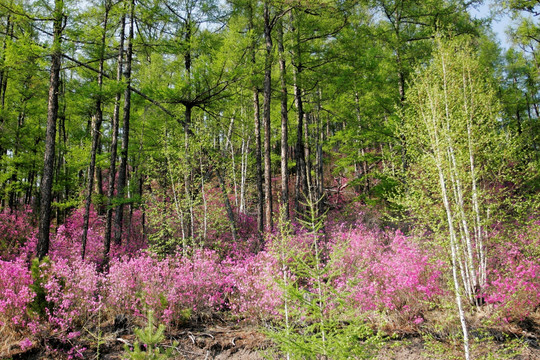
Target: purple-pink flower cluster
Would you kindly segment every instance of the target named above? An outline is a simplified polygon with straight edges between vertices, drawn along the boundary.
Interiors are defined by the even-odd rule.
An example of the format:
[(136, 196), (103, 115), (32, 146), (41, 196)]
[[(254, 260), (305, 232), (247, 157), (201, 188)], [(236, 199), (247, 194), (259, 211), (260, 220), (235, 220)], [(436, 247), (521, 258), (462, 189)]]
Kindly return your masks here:
[[(29, 308), (36, 296), (32, 288), (33, 280), (29, 269), (36, 243), (35, 231), (30, 225), (23, 230), (14, 228), (23, 226), (18, 219), (28, 219), (28, 211), (17, 215), (0, 213), (0, 228), (8, 234), (3, 244), (15, 244), (0, 255), (0, 338), (4, 331), (16, 331), (20, 336), (20, 348), (32, 347), (33, 339), (45, 331), (68, 343), (80, 336), (83, 326), (96, 328), (98, 321), (111, 321), (119, 314), (136, 323), (143, 319), (150, 308), (162, 322), (172, 327), (194, 317), (226, 311), (241, 319), (256, 321), (281, 318), (285, 295), (284, 282), (312, 291), (316, 282), (308, 273), (298, 271), (298, 263), (312, 257), (316, 238), (320, 249), (320, 266), (326, 269), (325, 286), (333, 287), (349, 307), (359, 313), (393, 313), (414, 327), (425, 322), (424, 313), (442, 297), (452, 294), (447, 281), (448, 265), (439, 254), (433, 253), (434, 247), (424, 247), (420, 238), (404, 236), (401, 232), (368, 228), (360, 222), (347, 227), (335, 224), (326, 228), (328, 234), (317, 236), (298, 229), (295, 234), (283, 237), (276, 233), (267, 239), (265, 248), (256, 253), (251, 252), (257, 239), (251, 232), (241, 233), (243, 241), (216, 249), (190, 248), (173, 254), (157, 256), (144, 249), (147, 245), (142, 236), (141, 213), (134, 210), (131, 222), (130, 239), (123, 239), (123, 246), (113, 248), (107, 273), (98, 272), (103, 250), (103, 220), (92, 209), (85, 261), (81, 260), (82, 211), (77, 210), (52, 234), (50, 263), (41, 267), (41, 282), (46, 294), (47, 307), (43, 318)], [(527, 316), (540, 305), (540, 267), (537, 250), (540, 246), (540, 225), (519, 229), (512, 239), (493, 235), (488, 241), (488, 285), (480, 296), (502, 312), (504, 319), (519, 319)], [(83, 350), (73, 349), (71, 357), (82, 356)], [(254, 228), (252, 218), (247, 217), (242, 221)]]
[(28, 304), (34, 299), (35, 293), (29, 288), (33, 281), (27, 265), (24, 261), (18, 259), (11, 261), (6, 261), (0, 260), (0, 336), (2, 330), (5, 326), (19, 328), (26, 326), (30, 320), (26, 311)]

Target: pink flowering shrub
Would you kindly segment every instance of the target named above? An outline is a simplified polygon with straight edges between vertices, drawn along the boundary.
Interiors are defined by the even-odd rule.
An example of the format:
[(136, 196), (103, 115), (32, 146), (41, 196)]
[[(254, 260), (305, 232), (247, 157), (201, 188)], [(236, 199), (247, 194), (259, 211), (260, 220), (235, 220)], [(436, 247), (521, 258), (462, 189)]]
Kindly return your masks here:
[(143, 316), (147, 309), (152, 309), (165, 323), (169, 324), (176, 319), (184, 318), (186, 313), (199, 313), (218, 309), (224, 304), (225, 272), (215, 252), (208, 250), (194, 250), (190, 257), (172, 256), (162, 259), (144, 253), (131, 259), (123, 258), (112, 261), (107, 279), (108, 290), (104, 300), (108, 309), (117, 314), (125, 314), (135, 317)]
[(537, 223), (524, 228), (519, 228), (512, 237), (502, 236), (503, 240), (493, 246), (490, 250), (488, 280), (488, 284), (485, 290), (485, 301), (492, 304), (499, 310), (500, 317), (504, 320), (521, 320), (525, 317), (530, 316), (540, 305), (540, 227)]
[(248, 319), (255, 320), (264, 319), (277, 316), (283, 303), (283, 292), (277, 282), (280, 277), (279, 265), (276, 257), (268, 251), (261, 251), (257, 255), (253, 255), (244, 259), (235, 260), (231, 262), (231, 270), (229, 286), (229, 294), (228, 298), (231, 311), (236, 315)]
[[(82, 247), (81, 243), (83, 231), (83, 217), (84, 209), (79, 209), (71, 214), (62, 225), (59, 226), (55, 236), (51, 240), (51, 245), (50, 258), (54, 261), (58, 259), (68, 259), (73, 262), (80, 259)], [(97, 216), (97, 213), (92, 209), (89, 218), (89, 226), (87, 235), (86, 252), (85, 259), (96, 263), (100, 261), (103, 253), (103, 243), (104, 219)]]
[[(81, 254), (82, 246), (83, 224), (84, 209), (81, 208), (73, 212), (58, 229), (55, 235), (51, 240), (50, 250), (50, 257), (52, 260), (59, 259), (69, 259), (69, 261), (79, 261)], [(142, 234), (142, 212), (139, 210), (134, 210), (132, 215), (131, 222), (125, 221), (123, 232), (122, 244), (119, 246), (112, 244), (111, 251), (111, 256), (114, 257), (134, 253), (138, 250), (147, 246)], [(95, 263), (100, 263), (103, 255), (103, 235), (105, 231), (105, 218), (99, 216), (92, 206), (89, 216), (89, 226), (87, 234), (86, 252), (85, 259)], [(129, 232), (129, 239), (126, 237)]]
[(27, 265), (23, 262), (19, 260), (13, 261), (6, 261), (0, 260), (0, 338), (3, 338), (2, 333), (6, 327), (22, 328), (26, 326), (30, 320), (27, 311), (29, 305), (35, 295), (33, 291), (31, 291), (30, 286), (33, 281)]
[[(208, 190), (208, 209), (222, 222), (206, 234), (205, 249), (183, 248), (188, 255), (177, 253), (161, 257), (139, 250), (147, 246), (142, 231), (142, 213), (135, 209), (130, 223), (126, 222), (121, 246), (112, 246), (109, 270), (103, 274), (96, 271), (103, 252), (104, 219), (91, 210), (85, 261), (80, 260), (83, 217), (82, 209), (75, 211), (51, 234), (50, 261), (40, 268), (38, 281), (32, 278), (28, 263), (35, 251), (37, 240), (27, 212), (18, 214), (0, 213), (0, 230), (6, 234), (0, 244), (0, 339), (6, 331), (17, 331), (23, 348), (30, 347), (35, 338), (46, 331), (68, 345), (79, 336), (83, 325), (89, 328), (97, 326), (97, 312), (110, 321), (115, 315), (125, 315), (133, 322), (138, 322), (151, 309), (164, 324), (175, 326), (191, 318), (226, 310), (238, 319), (281, 321), (285, 297), (296, 290), (300, 297), (287, 297), (290, 311), (305, 315), (320, 305), (314, 298), (321, 283), (325, 293), (323, 313), (330, 318), (349, 316), (351, 309), (356, 315), (380, 313), (413, 327), (425, 321), (423, 314), (442, 297), (451, 296), (451, 289), (446, 290), (441, 271), (448, 272), (448, 264), (437, 260), (439, 256), (422, 248), (418, 240), (398, 232), (376, 230), (377, 214), (368, 216), (361, 206), (342, 207), (343, 216), (334, 218), (352, 225), (348, 227), (336, 222), (326, 225), (326, 234), (317, 234), (320, 261), (316, 265), (313, 258), (315, 236), (297, 226), (293, 235), (282, 237), (277, 233), (269, 234), (263, 249), (255, 254), (258, 243), (255, 219), (249, 216), (239, 216), (239, 241), (231, 240), (218, 190)], [(540, 226), (536, 225), (489, 243), (488, 284), (482, 295), (505, 320), (516, 320), (528, 316), (540, 306)], [(37, 296), (32, 289), (44, 290), (44, 305), (37, 311), (32, 307), (43, 294)], [(83, 348), (73, 347), (72, 356), (83, 356)], [(284, 271), (292, 291), (283, 282)], [(306, 311), (301, 307), (308, 302), (313, 306)], [(199, 217), (196, 236), (201, 237)], [(352, 218), (362, 218), (362, 222), (352, 223)], [(320, 274), (321, 281), (317, 283), (315, 274)], [(297, 324), (306, 320), (300, 316)]]
[(409, 238), (398, 232), (394, 233), (368, 230), (363, 225), (357, 225), (354, 229), (335, 233), (333, 239), (334, 247), (330, 257), (341, 256), (341, 261), (333, 262), (341, 267), (341, 274), (336, 281), (336, 287), (341, 292), (349, 294), (348, 298), (352, 306), (362, 311), (381, 310), (398, 312), (414, 321), (420, 321), (414, 316), (427, 306), (425, 302), (431, 301), (443, 294), (440, 281), (441, 273), (430, 261), (429, 256), (423, 251)]
[(29, 338), (24, 338), (23, 340), (19, 342), (19, 345), (23, 351), (31, 347), (32, 347), (33, 343)]
[(28, 209), (11, 212), (6, 209), (0, 212), (0, 258), (6, 260), (13, 260), (20, 253), (20, 247), (24, 246), (28, 238), (30, 238), (36, 233), (36, 229), (32, 225), (32, 212), (30, 208), (26, 208)]
[(44, 286), (46, 293), (46, 300), (51, 304), (51, 308), (46, 310), (49, 322), (59, 333), (62, 336), (72, 337), (77, 335), (77, 330), (95, 314), (96, 314), (102, 305), (100, 292), (104, 280), (104, 276), (96, 271), (96, 265), (90, 262), (84, 262), (79, 260), (70, 262), (66, 259), (59, 258), (52, 262)]

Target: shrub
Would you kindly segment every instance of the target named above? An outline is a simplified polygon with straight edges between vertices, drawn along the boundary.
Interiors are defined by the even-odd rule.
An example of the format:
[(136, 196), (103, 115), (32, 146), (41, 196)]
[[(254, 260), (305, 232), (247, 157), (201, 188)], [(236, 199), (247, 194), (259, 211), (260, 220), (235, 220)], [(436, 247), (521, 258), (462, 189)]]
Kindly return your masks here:
[(231, 261), (230, 278), (228, 292), (228, 299), (230, 308), (233, 314), (246, 319), (255, 320), (264, 320), (275, 317), (279, 315), (279, 308), (283, 305), (282, 296), (282, 291), (275, 279), (280, 277), (278, 263), (276, 257), (268, 251), (262, 251), (257, 254), (243, 259)]
[(60, 337), (73, 337), (78, 336), (78, 330), (95, 314), (96, 314), (102, 305), (101, 287), (104, 281), (104, 276), (96, 270), (96, 265), (90, 262), (80, 261), (76, 261), (70, 262), (66, 259), (58, 259), (51, 263), (50, 273), (47, 280), (43, 286), (46, 292), (46, 299), (50, 306), (47, 310), (48, 321), (59, 333)]
[(105, 298), (108, 308), (117, 313), (128, 314), (135, 317), (141, 317), (147, 309), (152, 309), (158, 317), (168, 325), (175, 319), (185, 318), (186, 313), (200, 313), (220, 308), (224, 302), (225, 272), (216, 254), (208, 250), (194, 250), (190, 257), (185, 257), (178, 255), (165, 258), (161, 260), (154, 256), (143, 253), (131, 259), (123, 258), (112, 261), (107, 279), (108, 283), (108, 291)]
[(33, 282), (32, 276), (26, 264), (20, 260), (10, 261), (6, 261), (0, 260), (0, 294), (2, 294), (0, 298), (0, 339), (2, 336), (2, 332), (10, 327), (18, 329), (24, 328), (30, 320), (29, 315), (27, 311), (36, 294), (30, 288)]
[(416, 245), (413, 240), (405, 236), (399, 231), (393, 233), (374, 230), (368, 230), (362, 225), (357, 225), (354, 229), (336, 233), (333, 237), (333, 247), (330, 257), (342, 256), (341, 260), (334, 263), (341, 267), (341, 274), (336, 280), (338, 291), (351, 294), (348, 299), (353, 307), (363, 312), (368, 311), (399, 312), (406, 319), (416, 322), (421, 322), (420, 315), (426, 308), (426, 304), (444, 293), (440, 281), (442, 263), (433, 264), (429, 256)]
[(490, 250), (490, 260), (488, 278), (488, 285), (485, 290), (485, 298), (486, 302), (494, 305), (497, 310), (498, 317), (504, 321), (519, 321), (532, 314), (540, 305), (540, 264), (538, 260), (540, 256), (540, 227), (537, 223), (517, 228), (512, 234), (498, 234), (499, 241)]
[(10, 212), (7, 210), (0, 211), (0, 234), (2, 234), (0, 241), (0, 258), (6, 260), (14, 260), (17, 256), (28, 239), (35, 235), (36, 230), (32, 225), (31, 227), (32, 221), (31, 220), (32, 212), (29, 207), (28, 209)]

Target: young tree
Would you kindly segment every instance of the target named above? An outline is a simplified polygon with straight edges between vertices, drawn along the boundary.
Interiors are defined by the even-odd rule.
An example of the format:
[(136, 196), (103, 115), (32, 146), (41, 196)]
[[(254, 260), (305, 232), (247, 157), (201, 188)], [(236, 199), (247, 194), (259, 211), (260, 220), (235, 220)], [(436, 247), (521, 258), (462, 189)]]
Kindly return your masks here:
[(408, 173), (407, 183), (410, 188), (409, 195), (414, 213), (436, 232), (447, 234), (449, 240), (443, 243), (450, 253), (455, 296), (463, 332), (465, 358), (470, 358), (467, 328), (463, 296), (474, 305), (486, 282), (487, 270), (486, 245), (486, 226), (489, 220), (490, 194), (481, 187), (487, 179), (489, 169), (499, 164), (503, 141), (499, 137), (497, 130), (499, 107), (495, 93), (469, 43), (457, 40), (446, 42), (438, 40), (436, 53), (431, 64), (414, 78), (412, 88), (407, 92), (409, 109), (405, 118), (406, 129), (405, 133), (411, 144), (411, 167)]

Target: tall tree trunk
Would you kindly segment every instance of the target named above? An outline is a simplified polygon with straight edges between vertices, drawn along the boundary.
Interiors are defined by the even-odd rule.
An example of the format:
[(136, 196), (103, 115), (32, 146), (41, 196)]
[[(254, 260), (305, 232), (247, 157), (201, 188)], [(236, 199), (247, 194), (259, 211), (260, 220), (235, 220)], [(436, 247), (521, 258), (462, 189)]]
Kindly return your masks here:
[[(12, 40), (13, 36), (13, 26), (11, 22), (11, 15), (8, 13), (6, 21), (6, 29), (5, 27), (6, 34), (4, 37), (2, 48), (2, 54), (1, 63), (3, 64), (5, 63), (8, 35)], [(3, 66), (0, 72), (0, 89), (1, 97), (0, 104), (2, 111), (5, 107), (5, 96), (7, 85), (7, 68)], [(2, 117), (1, 121), (3, 124), (4, 120)], [(0, 152), (0, 157), (2, 154)]]
[[(16, 168), (15, 168), (11, 177), (10, 181), (11, 185), (11, 189), (9, 193), (9, 207), (11, 212), (15, 211), (17, 207), (18, 198), (18, 194), (19, 190), (17, 185), (18, 177), (18, 172)], [(23, 108), (20, 112), (18, 117), (16, 134), (15, 135), (15, 140), (13, 154), (15, 159), (18, 156), (20, 148), (20, 140), (22, 127), (24, 126), (25, 110), (25, 105), (23, 102)]]
[(270, 16), (269, 1), (267, 0), (264, 4), (264, 32), (266, 48), (265, 65), (264, 88), (263, 115), (263, 122), (265, 134), (264, 141), (264, 167), (265, 189), (265, 218), (266, 224), (269, 230), (273, 229), (272, 210), (272, 191), (271, 156), (270, 140), (271, 132), (271, 81), (272, 59), (272, 51), (273, 45), (271, 35), (272, 26), (270, 22)]
[(35, 169), (34, 171), (35, 165), (35, 160), (32, 164), (31, 169), (29, 172), (27, 177), (28, 181), (28, 186), (25, 193), (24, 205), (31, 205), (32, 201), (32, 196), (34, 188), (35, 174)]
[[(406, 82), (405, 75), (403, 68), (402, 59), (401, 60), (399, 49), (396, 52), (396, 59), (398, 71), (398, 85), (400, 98), (400, 102), (399, 104), (402, 109), (405, 105), (405, 99), (406, 101), (405, 92), (405, 86)], [(404, 177), (408, 167), (407, 143), (405, 135), (401, 133), (400, 138), (401, 146), (402, 168), (402, 176)], [(401, 123), (402, 128), (404, 127), (403, 119)]]
[[(254, 82), (253, 89), (253, 97), (254, 119), (255, 141), (256, 180), (257, 196), (257, 222), (258, 226), (259, 248), (254, 250), (259, 250), (262, 244), (262, 236), (264, 229), (264, 199), (263, 186), (262, 155), (260, 111), (259, 90)], [(251, 59), (253, 67), (252, 81), (255, 82), (256, 50), (256, 40), (253, 36), (251, 54)], [(250, 6), (249, 23), (249, 27), (252, 32), (254, 27), (253, 22), (253, 10)]]
[(97, 82), (99, 90), (96, 100), (96, 105), (95, 114), (92, 119), (92, 139), (91, 156), (88, 172), (88, 179), (85, 209), (83, 217), (83, 227), (82, 242), (81, 257), (84, 261), (86, 250), (86, 246), (89, 223), (89, 216), (94, 185), (94, 177), (96, 161), (96, 156), (100, 140), (100, 131), (103, 118), (102, 105), (103, 69), (104, 71), (104, 54), (109, 11), (109, 7), (106, 5), (105, 10), (103, 28), (103, 33), (101, 39), (101, 43), (99, 65), (99, 71), (97, 77)]
[[(104, 196), (103, 187), (103, 176), (102, 169), (96, 164), (97, 167), (95, 171), (96, 177), (96, 189), (99, 196), (100, 202), (99, 201), (98, 214), (103, 216), (105, 212), (105, 208), (103, 206), (103, 200)], [(96, 155), (99, 156), (102, 154), (102, 137), (100, 136), (98, 140), (97, 153)]]
[(310, 146), (309, 125), (309, 121), (311, 118), (310, 114), (304, 113), (303, 131), (304, 137), (304, 148), (305, 170), (305, 177), (307, 185), (307, 192), (308, 198), (310, 203), (315, 204), (317, 200), (313, 198), (313, 190), (312, 192), (313, 183), (311, 171), (311, 151)]
[(192, 106), (187, 104), (185, 111), (184, 139), (184, 146), (185, 158), (186, 164), (188, 168), (184, 170), (184, 186), (186, 201), (188, 202), (189, 218), (189, 223), (187, 227), (187, 237), (195, 238), (195, 221), (193, 199), (192, 192), (192, 170), (190, 166), (191, 162), (190, 160), (189, 147), (189, 138), (190, 126), (192, 119)]
[(288, 186), (289, 182), (288, 161), (288, 96), (286, 80), (286, 68), (284, 46), (283, 41), (283, 23), (281, 19), (278, 24), (278, 41), (279, 63), (280, 72), (281, 94), (281, 180), (282, 184), (281, 191), (281, 201), (283, 208), (283, 221), (286, 222), (289, 220), (289, 199)]
[(321, 216), (324, 212), (324, 201), (322, 201), (324, 194), (324, 185), (323, 150), (323, 144), (325, 139), (324, 134), (322, 121), (321, 117), (321, 113), (322, 93), (320, 87), (318, 90), (318, 102), (316, 120), (317, 137), (316, 138), (316, 172), (315, 170), (316, 178), (316, 196), (319, 214)]
[(232, 166), (231, 165), (232, 175), (232, 180), (234, 192), (235, 205), (238, 210), (239, 204), (238, 189), (237, 182), (236, 169), (235, 152), (234, 145), (232, 142), (232, 134), (234, 127), (234, 114), (233, 114), (226, 139), (227, 139), (227, 145), (225, 147), (227, 150), (227, 146), (230, 147), (231, 162)]
[(238, 238), (235, 222), (234, 215), (231, 204), (229, 199), (228, 194), (227, 188), (223, 177), (218, 167), (216, 167), (216, 171), (218, 178), (222, 191), (226, 208), (228, 220), (229, 220), (229, 226), (231, 231), (232, 237), (233, 242), (237, 243), (236, 242)]
[(255, 125), (255, 143), (256, 149), (255, 153), (256, 169), (257, 206), (257, 221), (260, 240), (262, 241), (262, 234), (264, 231), (264, 203), (263, 180), (262, 160), (261, 127), (260, 116), (259, 93), (258, 89), (254, 89), (253, 92), (254, 119)]
[[(106, 224), (104, 239), (104, 264), (107, 264), (110, 248), (112, 228), (113, 200), (116, 176), (116, 169), (117, 147), (119, 127), (120, 109), (121, 92), (117, 91), (115, 99), (115, 103), (111, 127), (112, 129), (110, 151), (110, 165), (108, 177), (107, 205)], [(120, 36), (119, 53), (118, 51), (116, 81), (120, 82), (122, 78), (123, 66), (124, 41), (125, 27), (125, 16), (123, 16), (121, 20)]]
[[(186, 199), (188, 203), (189, 217), (189, 223), (187, 227), (188, 233), (188, 237), (195, 238), (195, 217), (194, 213), (193, 182), (193, 171), (191, 167), (191, 157), (189, 151), (189, 141), (190, 127), (192, 124), (192, 120), (193, 104), (187, 102), (185, 105), (184, 130), (184, 142), (185, 160), (187, 167), (184, 172), (184, 187)], [(184, 36), (184, 44), (186, 48), (184, 55), (184, 65), (187, 75), (187, 79), (190, 99), (193, 94), (191, 86), (192, 48), (192, 29), (191, 12), (188, 10), (185, 22), (186, 29)]]
[(41, 183), (40, 206), (40, 216), (36, 254), (39, 259), (43, 259), (47, 254), (49, 250), (49, 241), (51, 214), (52, 191), (54, 168), (56, 128), (56, 122), (58, 115), (58, 99), (60, 84), (61, 52), (61, 36), (63, 28), (63, 21), (64, 17), (62, 0), (55, 0), (54, 18), (53, 25), (53, 41), (51, 57), (50, 80), (49, 89), (47, 119), (47, 124), (45, 148), (43, 175)]
[(304, 115), (302, 93), (300, 82), (301, 81), (302, 63), (299, 31), (295, 27), (294, 11), (291, 11), (290, 19), (292, 30), (295, 34), (295, 44), (292, 57), (294, 89), (295, 102), (297, 110), (297, 135), (295, 152), (296, 162), (295, 200), (295, 212), (300, 214), (301, 208), (301, 198), (303, 193), (307, 191), (307, 184), (305, 160), (305, 155), (303, 135), (303, 129)]
[(130, 6), (130, 28), (127, 43), (125, 76), (126, 88), (124, 94), (123, 119), (122, 147), (120, 157), (120, 162), (118, 174), (118, 180), (117, 195), (120, 201), (116, 209), (115, 218), (115, 226), (114, 241), (118, 246), (121, 242), (122, 236), (123, 212), (123, 200), (125, 196), (125, 188), (127, 180), (128, 149), (129, 143), (130, 116), (131, 106), (131, 80), (132, 60), (133, 48), (134, 26), (134, 15), (135, 1), (132, 0)]

